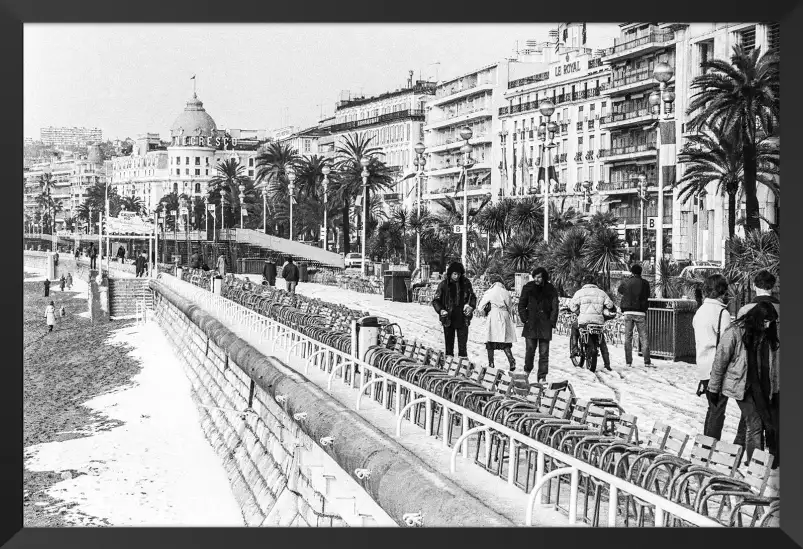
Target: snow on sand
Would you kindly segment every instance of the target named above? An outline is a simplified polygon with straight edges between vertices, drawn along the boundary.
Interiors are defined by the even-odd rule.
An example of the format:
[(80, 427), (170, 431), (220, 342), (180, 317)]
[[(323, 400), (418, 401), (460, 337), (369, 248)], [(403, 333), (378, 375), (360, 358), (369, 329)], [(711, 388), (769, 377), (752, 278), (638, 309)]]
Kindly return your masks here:
[[(48, 491), (49, 495), (64, 502), (77, 504), (74, 509), (86, 515), (105, 519), (114, 526), (242, 526), (244, 522), (223, 467), (201, 431), (197, 411), (192, 399), (189, 382), (164, 335), (155, 323), (150, 322), (144, 326), (130, 326), (117, 331), (108, 343), (133, 345), (132, 356), (142, 363), (142, 371), (133, 378), (132, 385), (92, 399), (83, 405), (124, 423), (122, 426), (87, 437), (26, 447), (26, 465), (30, 470), (47, 471), (78, 470), (79, 474), (53, 485)], [(64, 519), (75, 524), (86, 524), (68, 509)]]

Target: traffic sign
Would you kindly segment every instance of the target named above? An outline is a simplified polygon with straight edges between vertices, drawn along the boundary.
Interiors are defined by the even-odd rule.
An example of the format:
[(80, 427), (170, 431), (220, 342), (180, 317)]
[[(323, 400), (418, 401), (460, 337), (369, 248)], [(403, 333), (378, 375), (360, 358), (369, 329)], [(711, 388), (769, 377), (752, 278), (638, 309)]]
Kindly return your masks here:
[(650, 230), (656, 230), (656, 229), (658, 225), (658, 218), (657, 216), (655, 217), (647, 217), (647, 229)]
[(208, 210), (214, 212), (215, 210), (215, 204), (208, 204), (207, 207)]
[(454, 225), (453, 228), (453, 232), (456, 234), (462, 234), (464, 231), (464, 225)]

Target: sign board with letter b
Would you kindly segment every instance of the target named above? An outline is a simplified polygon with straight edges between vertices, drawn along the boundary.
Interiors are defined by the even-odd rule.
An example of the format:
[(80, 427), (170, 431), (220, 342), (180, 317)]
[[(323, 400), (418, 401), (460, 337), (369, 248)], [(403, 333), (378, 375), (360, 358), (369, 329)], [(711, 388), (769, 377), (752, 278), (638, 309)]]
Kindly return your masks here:
[(647, 217), (647, 227), (645, 227), (649, 230), (656, 230), (658, 225), (658, 217)]
[(453, 228), (453, 232), (456, 234), (461, 234), (465, 231), (463, 231), (464, 226), (462, 225), (454, 225)]

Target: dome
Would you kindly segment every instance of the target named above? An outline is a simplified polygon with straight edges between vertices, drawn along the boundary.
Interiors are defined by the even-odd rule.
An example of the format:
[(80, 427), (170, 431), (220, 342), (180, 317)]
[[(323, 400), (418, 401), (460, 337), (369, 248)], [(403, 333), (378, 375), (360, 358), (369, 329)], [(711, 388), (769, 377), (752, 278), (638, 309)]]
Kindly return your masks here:
[(95, 164), (102, 164), (104, 160), (104, 156), (102, 151), (99, 145), (96, 144), (88, 146), (88, 161)]
[(192, 99), (187, 102), (184, 110), (176, 119), (171, 127), (171, 135), (191, 137), (203, 136), (208, 137), (213, 135), (216, 129), (216, 125), (213, 119), (205, 110), (202, 102), (198, 99), (195, 93)]

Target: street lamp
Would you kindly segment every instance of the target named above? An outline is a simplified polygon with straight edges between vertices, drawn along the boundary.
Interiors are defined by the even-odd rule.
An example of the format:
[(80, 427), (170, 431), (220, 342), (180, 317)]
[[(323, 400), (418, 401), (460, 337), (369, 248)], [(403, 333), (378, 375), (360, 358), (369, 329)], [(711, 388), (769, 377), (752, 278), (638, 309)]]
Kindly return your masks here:
[(658, 169), (658, 221), (656, 231), (655, 280), (657, 289), (660, 289), (660, 264), (663, 254), (664, 193), (663, 195), (664, 179), (663, 181), (661, 154), (662, 150), (661, 143), (661, 122), (667, 118), (664, 103), (669, 105), (675, 100), (675, 94), (666, 89), (667, 83), (673, 76), (674, 72), (672, 66), (662, 61), (655, 66), (653, 76), (658, 83), (660, 92), (652, 92), (649, 97), (649, 102), (655, 113), (657, 109), (656, 141), (658, 149), (657, 165)]
[(239, 191), (240, 209), (240, 228), (243, 229), (244, 227), (244, 211), (245, 206), (244, 201), (245, 197), (244, 193), (245, 187), (242, 183), (238, 187)]
[(464, 266), (467, 264), (467, 239), (468, 217), (468, 169), (474, 165), (470, 155), (472, 150), (472, 146), (469, 142), (473, 135), (473, 132), (470, 127), (466, 126), (459, 131), (460, 138), (464, 141), (464, 145), (460, 147), (460, 151), (463, 155), (463, 184), (464, 190), (463, 217), (461, 257), (461, 261)]
[(416, 232), (416, 266), (420, 274), (421, 262), (420, 222), (421, 212), (421, 186), (423, 181), (426, 162), (426, 158), (424, 156), (425, 146), (421, 141), (415, 145), (414, 149), (416, 153), (416, 157), (414, 160), (414, 165), (417, 169), (417, 184), (417, 208), (418, 228)]
[(644, 258), (644, 204), (647, 199), (646, 196), (646, 176), (640, 173), (639, 178), (639, 189), (638, 193), (640, 204), (640, 262), (643, 262)]
[[(549, 235), (549, 189), (550, 175), (549, 171), (551, 156), (551, 149), (555, 147), (554, 140), (554, 136), (558, 128), (556, 123), (550, 120), (555, 110), (555, 105), (551, 100), (546, 99), (540, 103), (539, 113), (546, 119), (546, 123), (542, 123), (539, 127), (539, 136), (543, 143), (544, 164), (545, 172), (544, 206), (544, 241), (548, 243)], [(547, 134), (549, 138), (549, 142), (547, 144)]]
[(295, 188), (294, 183), (296, 176), (294, 171), (292, 167), (287, 167), (285, 170), (287, 178), (289, 182), (289, 187), (288, 187), (290, 203), (290, 218), (289, 239), (292, 240), (293, 238), (293, 214), (294, 192)]
[(323, 198), (323, 249), (327, 252), (328, 231), (327, 214), (328, 185), (329, 181), (328, 176), (331, 170), (329, 166), (325, 164), (321, 169), (323, 176), (322, 184), (324, 193)]
[(363, 185), (363, 199), (362, 232), (361, 236), (362, 244), (362, 253), (361, 266), (362, 276), (366, 277), (366, 253), (367, 249), (366, 242), (368, 206), (367, 193), (368, 180), (370, 173), (368, 167), (370, 163), (370, 159), (367, 157), (361, 157), (360, 162), (363, 168), (361, 173)]
[(162, 262), (166, 264), (166, 250), (167, 246), (166, 241), (166, 228), (167, 210), (166, 212), (167, 205), (167, 201), (161, 201), (162, 208), (161, 212), (161, 216), (163, 235), (163, 247)]

